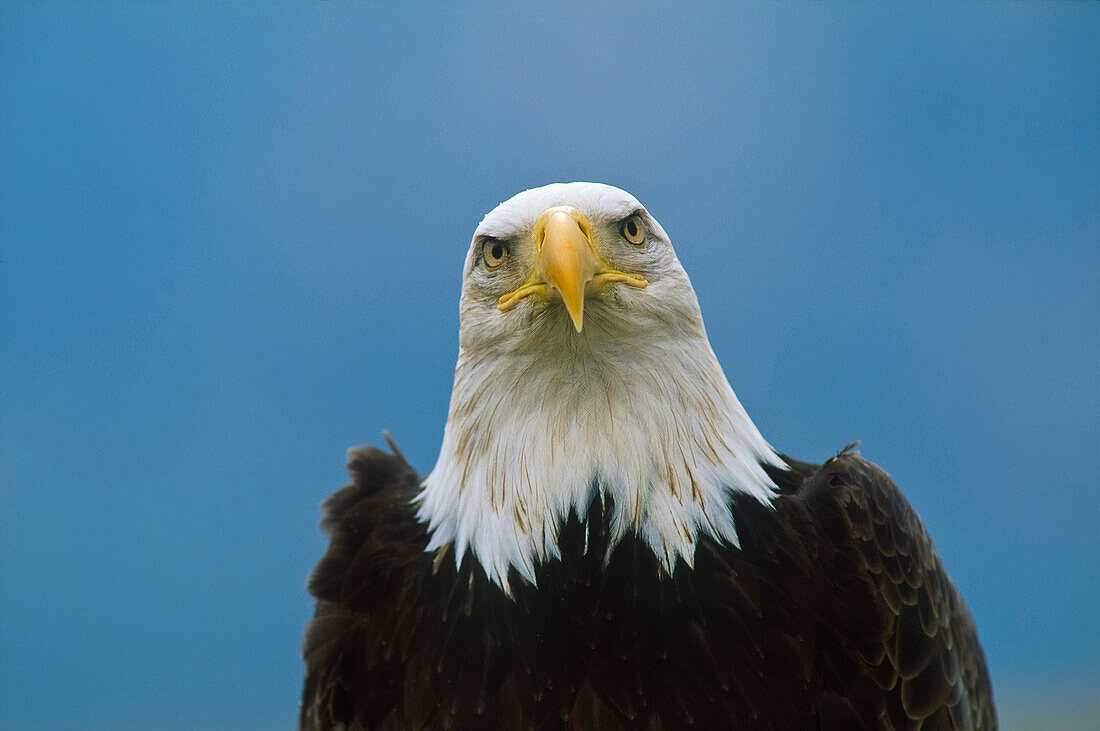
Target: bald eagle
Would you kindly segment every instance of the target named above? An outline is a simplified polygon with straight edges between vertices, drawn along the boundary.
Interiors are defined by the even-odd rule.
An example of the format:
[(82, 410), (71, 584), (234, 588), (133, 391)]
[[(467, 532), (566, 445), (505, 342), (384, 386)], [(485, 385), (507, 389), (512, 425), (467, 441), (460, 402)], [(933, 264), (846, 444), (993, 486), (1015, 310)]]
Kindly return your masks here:
[(527, 190), (496, 207), (478, 225), (465, 261), (460, 307), (460, 345), (449, 412), (437, 465), (423, 478), (390, 442), (391, 453), (370, 447), (350, 452), (351, 483), (325, 500), (322, 525), (332, 542), (308, 582), (317, 607), (303, 642), (306, 673), (300, 717), (301, 728), (644, 729), (993, 729), (996, 724), (988, 675), (972, 618), (947, 575), (919, 518), (887, 474), (848, 448), (819, 466), (780, 455), (765, 441), (733, 392), (709, 343), (694, 290), (663, 228), (633, 196), (608, 185), (572, 182)]

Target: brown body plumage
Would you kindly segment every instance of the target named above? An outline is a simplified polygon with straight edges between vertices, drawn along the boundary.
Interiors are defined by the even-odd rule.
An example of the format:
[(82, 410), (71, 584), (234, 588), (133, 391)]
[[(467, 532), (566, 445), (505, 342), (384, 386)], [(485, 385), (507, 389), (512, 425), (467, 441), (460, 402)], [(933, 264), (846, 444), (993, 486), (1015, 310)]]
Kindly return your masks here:
[(562, 557), (538, 567), (537, 587), (512, 576), (513, 598), (506, 595), (468, 555), (457, 570), (447, 550), (428, 553), (426, 527), (415, 519), (414, 501), (421, 480), (400, 456), (369, 448), (354, 453), (350, 465), (353, 481), (326, 501), (323, 525), (332, 543), (308, 584), (318, 606), (305, 640), (306, 677), (300, 721), (302, 728), (618, 729), (622, 728), (849, 729), (994, 729), (996, 724), (987, 672), (972, 619), (938, 559), (924, 527), (894, 483), (878, 468), (847, 451), (819, 466), (787, 460), (792, 470), (768, 469), (780, 490), (773, 509), (741, 495), (730, 499), (741, 541), (740, 549), (701, 537), (693, 568), (680, 564), (670, 578), (647, 547), (631, 536), (607, 552), (607, 507), (596, 497), (584, 523), (572, 515), (561, 530)]

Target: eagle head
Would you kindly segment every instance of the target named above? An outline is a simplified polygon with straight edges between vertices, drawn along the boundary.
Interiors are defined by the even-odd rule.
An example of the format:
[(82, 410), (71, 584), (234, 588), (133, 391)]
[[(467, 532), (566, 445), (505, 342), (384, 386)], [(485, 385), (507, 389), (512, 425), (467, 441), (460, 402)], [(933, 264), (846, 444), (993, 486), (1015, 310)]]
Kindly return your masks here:
[(508, 592), (511, 569), (533, 584), (536, 564), (560, 556), (557, 531), (572, 512), (582, 519), (596, 495), (609, 497), (612, 546), (629, 532), (638, 534), (670, 575), (680, 559), (690, 566), (699, 534), (736, 544), (737, 538), (729, 497), (735, 490), (769, 503), (775, 487), (761, 465), (782, 463), (752, 423), (731, 388), (708, 342), (696, 295), (664, 229), (633, 196), (615, 187), (592, 183), (568, 183), (526, 190), (494, 208), (477, 226), (465, 261), (460, 309), (460, 346), (450, 407), (439, 459), (418, 496), (418, 517), (430, 527), (429, 551), (453, 543), (457, 562), (470, 550), (492, 580)]

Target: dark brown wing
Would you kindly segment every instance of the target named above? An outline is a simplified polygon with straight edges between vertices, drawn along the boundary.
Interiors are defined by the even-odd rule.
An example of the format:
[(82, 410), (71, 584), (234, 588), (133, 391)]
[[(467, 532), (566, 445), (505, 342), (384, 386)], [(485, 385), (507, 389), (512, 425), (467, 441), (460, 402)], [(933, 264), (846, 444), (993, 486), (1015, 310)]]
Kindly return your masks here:
[(924, 526), (893, 481), (881, 469), (849, 452), (828, 461), (809, 478), (798, 492), (812, 518), (821, 543), (818, 549), (826, 582), (818, 604), (828, 624), (845, 629), (827, 637), (836, 646), (826, 649), (835, 657), (834, 678), (849, 678), (840, 698), (830, 698), (822, 705), (821, 716), (850, 705), (859, 717), (898, 729), (994, 729), (996, 722), (989, 679), (973, 620), (963, 601), (946, 574)]
[(424, 528), (416, 522), (411, 502), (417, 490), (417, 475), (399, 455), (390, 455), (372, 447), (353, 451), (348, 466), (354, 481), (331, 496), (323, 504), (325, 515), (320, 526), (331, 537), (330, 547), (310, 577), (308, 589), (317, 600), (316, 614), (306, 631), (302, 654), (307, 667), (300, 716), (300, 727), (312, 729), (350, 728), (376, 728), (386, 722), (386, 714), (402, 704), (394, 684), (373, 681), (374, 672), (393, 656), (396, 613), (378, 611), (380, 607), (400, 607), (404, 597), (414, 594), (424, 560)]

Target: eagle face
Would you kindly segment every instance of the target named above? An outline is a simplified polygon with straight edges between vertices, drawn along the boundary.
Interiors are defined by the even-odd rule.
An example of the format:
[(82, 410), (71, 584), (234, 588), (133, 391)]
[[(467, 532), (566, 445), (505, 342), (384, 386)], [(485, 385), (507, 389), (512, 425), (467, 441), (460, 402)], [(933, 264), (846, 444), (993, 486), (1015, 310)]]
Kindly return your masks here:
[(633, 196), (612, 186), (590, 183), (553, 184), (521, 193), (492, 210), (477, 227), (466, 260), (460, 312), (463, 347), (491, 349), (495, 352), (564, 348), (571, 353), (591, 347), (616, 351), (620, 358), (644, 358), (640, 351), (648, 341), (705, 340), (699, 308), (690, 283), (663, 228)]
[(595, 496), (610, 498), (612, 545), (630, 532), (640, 536), (670, 574), (680, 558), (690, 566), (700, 533), (731, 544), (738, 541), (728, 498), (736, 490), (769, 504), (775, 487), (762, 465), (783, 465), (739, 404), (708, 342), (695, 293), (664, 229), (632, 195), (611, 186), (591, 183), (553, 184), (522, 192), (492, 210), (477, 226), (466, 258), (460, 307), (460, 346), (448, 419), (437, 465), (422, 483), (417, 516), (430, 530), (429, 552), (453, 543), (456, 562), (471, 551), (493, 581), (507, 592), (511, 571), (534, 583), (536, 565), (559, 556), (558, 530), (572, 512), (582, 517)]

